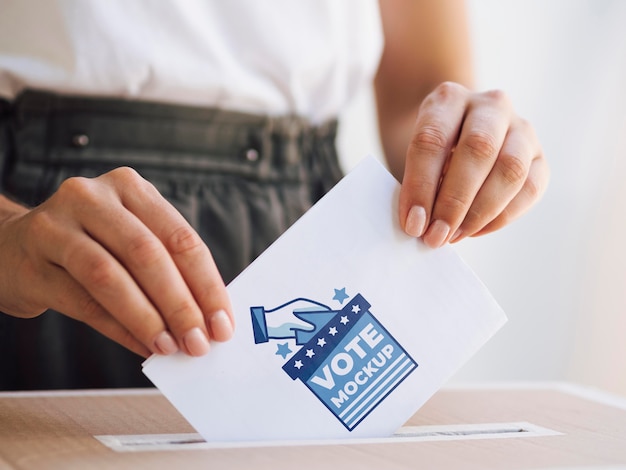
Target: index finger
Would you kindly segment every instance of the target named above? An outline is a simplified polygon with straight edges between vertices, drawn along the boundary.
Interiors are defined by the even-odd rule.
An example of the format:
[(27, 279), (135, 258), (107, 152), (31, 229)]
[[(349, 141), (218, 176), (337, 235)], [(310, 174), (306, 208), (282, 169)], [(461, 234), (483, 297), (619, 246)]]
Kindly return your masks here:
[(444, 167), (458, 136), (467, 103), (468, 91), (461, 86), (453, 83), (443, 83), (423, 101), (417, 118), (412, 138), (407, 151), (404, 174), (399, 199), (399, 211), (400, 221), (407, 234), (416, 237), (422, 236), (429, 223)]
[[(450, 158), (448, 169), (443, 177), (435, 201), (431, 218), (433, 222), (424, 235), (424, 240), (430, 247), (438, 247), (455, 234), (465, 217), (483, 184), (490, 174), (498, 156), (511, 122), (511, 108), (502, 93), (493, 91), (482, 95), (469, 106), (463, 120), (462, 129), (453, 153)], [(497, 106), (492, 102), (492, 98), (496, 100)]]
[[(209, 249), (197, 233), (177, 210), (159, 194), (154, 186), (142, 179), (142, 185), (133, 180), (131, 184), (118, 184), (122, 204), (145, 224), (165, 246), (205, 318), (206, 326), (213, 340), (226, 341), (232, 336), (234, 323), (231, 303), (224, 283)], [(130, 179), (135, 179), (135, 175), (130, 174)], [(127, 188), (133, 188), (132, 192)]]

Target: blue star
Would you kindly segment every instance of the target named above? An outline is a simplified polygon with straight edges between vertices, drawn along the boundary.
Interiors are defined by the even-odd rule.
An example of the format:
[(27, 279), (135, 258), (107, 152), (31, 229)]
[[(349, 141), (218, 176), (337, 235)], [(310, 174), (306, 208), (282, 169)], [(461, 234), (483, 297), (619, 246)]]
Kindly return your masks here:
[(289, 347), (288, 343), (284, 343), (282, 344), (278, 344), (277, 346), (277, 350), (275, 354), (278, 355), (282, 356), (284, 360), (292, 351)]
[(340, 302), (340, 304), (344, 304), (342, 303), (349, 297), (346, 293), (346, 289), (345, 287), (341, 289), (334, 289), (335, 293), (333, 300), (336, 300)]

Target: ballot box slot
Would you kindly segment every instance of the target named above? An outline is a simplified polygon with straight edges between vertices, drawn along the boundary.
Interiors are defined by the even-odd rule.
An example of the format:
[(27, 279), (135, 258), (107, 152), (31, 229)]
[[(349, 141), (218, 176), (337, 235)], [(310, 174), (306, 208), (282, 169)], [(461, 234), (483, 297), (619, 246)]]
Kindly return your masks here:
[(404, 431), (396, 433), (392, 436), (401, 438), (406, 437), (416, 437), (439, 436), (469, 436), (480, 435), (485, 436), (493, 434), (509, 434), (529, 432), (528, 430), (521, 428), (507, 428), (503, 429), (475, 430), (443, 431), (430, 432), (418, 431)]
[(510, 438), (550, 436), (560, 435), (563, 433), (527, 422), (510, 422), (508, 423), (483, 423), (473, 424), (439, 425), (405, 426), (399, 429), (390, 439), (394, 439), (398, 441), (405, 440), (419, 441), (448, 440), (493, 439)]
[(200, 434), (191, 433), (177, 434), (110, 435), (93, 436), (113, 451), (122, 452), (187, 450), (226, 448), (263, 447), (315, 445), (376, 444), (392, 444), (404, 442), (455, 440), (488, 439), (551, 436), (559, 435), (563, 433), (527, 422), (516, 422), (512, 423), (490, 423), (441, 425), (404, 426), (390, 437), (295, 441), (218, 442), (206, 442)]

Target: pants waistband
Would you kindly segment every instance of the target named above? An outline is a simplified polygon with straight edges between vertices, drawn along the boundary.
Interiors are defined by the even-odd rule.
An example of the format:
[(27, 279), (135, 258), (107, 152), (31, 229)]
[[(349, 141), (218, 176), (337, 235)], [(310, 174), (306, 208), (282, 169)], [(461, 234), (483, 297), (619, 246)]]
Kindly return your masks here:
[(232, 164), (247, 162), (257, 167), (257, 172), (266, 166), (303, 164), (311, 155), (307, 150), (322, 141), (334, 143), (337, 131), (337, 120), (331, 120), (320, 125), (314, 125), (300, 116), (269, 116), (207, 108), (110, 98), (67, 96), (27, 89), (7, 106), (5, 101), (3, 116), (9, 116), (13, 123), (14, 141), (20, 159), (26, 162), (52, 164), (83, 164), (87, 161), (117, 164), (168, 167), (215, 170), (215, 163), (225, 170)]

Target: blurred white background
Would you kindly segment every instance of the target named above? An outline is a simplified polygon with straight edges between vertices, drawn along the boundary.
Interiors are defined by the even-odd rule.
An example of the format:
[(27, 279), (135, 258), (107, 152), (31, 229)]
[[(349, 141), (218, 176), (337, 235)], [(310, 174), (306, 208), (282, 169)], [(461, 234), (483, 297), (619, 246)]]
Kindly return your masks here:
[[(626, 1), (615, 0), (468, 0), (478, 90), (497, 88), (507, 91), (518, 113), (533, 122), (553, 171), (550, 186), (542, 201), (529, 214), (498, 233), (456, 244), (459, 253), (482, 279), (510, 318), (506, 326), (454, 376), (452, 382), (495, 381), (572, 381), (626, 396), (626, 246), (621, 238), (626, 234), (626, 184), (622, 183), (626, 170)], [(380, 155), (371, 93), (363, 93), (345, 113), (338, 145), (347, 171), (366, 154)]]

